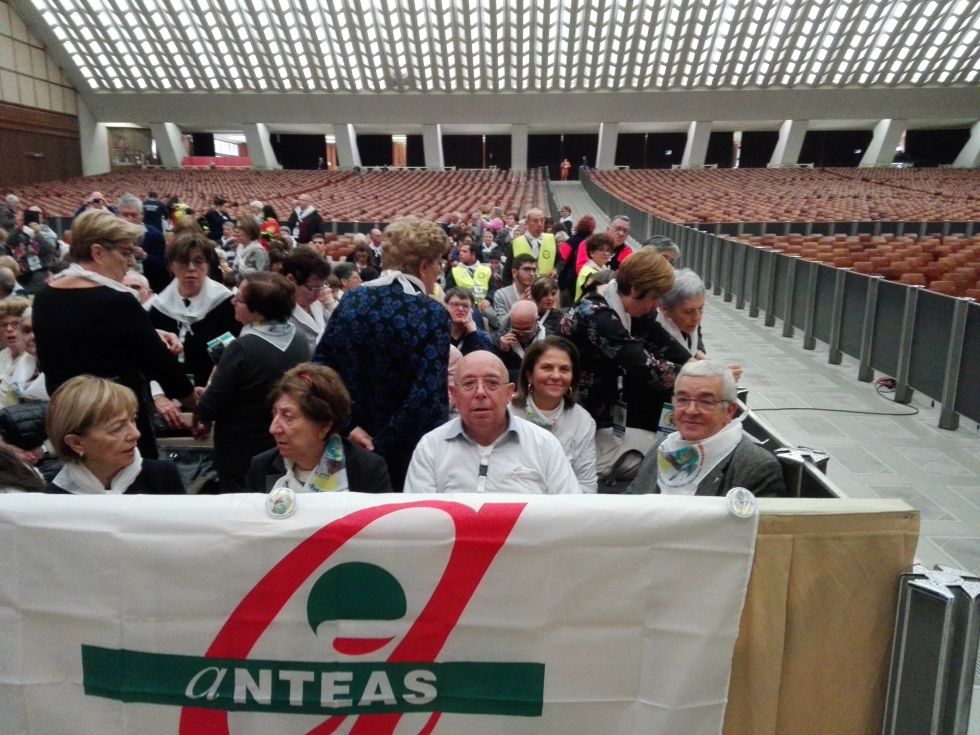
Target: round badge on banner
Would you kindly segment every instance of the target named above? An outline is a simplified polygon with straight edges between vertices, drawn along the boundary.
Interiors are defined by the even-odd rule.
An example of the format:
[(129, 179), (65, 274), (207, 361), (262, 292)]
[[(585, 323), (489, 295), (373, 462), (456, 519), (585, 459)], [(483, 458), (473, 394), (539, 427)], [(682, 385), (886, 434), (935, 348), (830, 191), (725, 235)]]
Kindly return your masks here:
[(741, 518), (749, 518), (756, 514), (758, 508), (756, 499), (753, 493), (747, 489), (742, 487), (734, 487), (728, 492), (726, 496), (730, 512), (734, 515)]
[(266, 501), (266, 509), (270, 516), (276, 519), (284, 519), (289, 517), (295, 512), (297, 505), (297, 501), (295, 492), (287, 487), (280, 487), (272, 490), (268, 495)]

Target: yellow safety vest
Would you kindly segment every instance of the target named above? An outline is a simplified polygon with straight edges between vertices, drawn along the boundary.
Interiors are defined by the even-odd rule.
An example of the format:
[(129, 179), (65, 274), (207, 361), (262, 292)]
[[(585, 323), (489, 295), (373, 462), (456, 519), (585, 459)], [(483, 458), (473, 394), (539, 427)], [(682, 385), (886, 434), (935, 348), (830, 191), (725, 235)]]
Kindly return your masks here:
[(485, 298), (489, 290), (489, 284), (492, 276), (492, 272), (489, 266), (481, 265), (477, 265), (475, 270), (472, 276), (465, 266), (460, 265), (453, 268), (452, 272), (456, 286), (467, 288), (473, 291), (475, 298), (479, 301)]
[(586, 281), (589, 275), (598, 272), (598, 270), (590, 266), (583, 265), (576, 282), (575, 301), (576, 303), (582, 299), (582, 292)]
[[(557, 256), (557, 247), (555, 239), (553, 235), (545, 232), (542, 236), (537, 262), (538, 270), (538, 275), (549, 275), (554, 268)], [(512, 247), (514, 257), (520, 254), (533, 254), (526, 238), (523, 235), (513, 240)]]

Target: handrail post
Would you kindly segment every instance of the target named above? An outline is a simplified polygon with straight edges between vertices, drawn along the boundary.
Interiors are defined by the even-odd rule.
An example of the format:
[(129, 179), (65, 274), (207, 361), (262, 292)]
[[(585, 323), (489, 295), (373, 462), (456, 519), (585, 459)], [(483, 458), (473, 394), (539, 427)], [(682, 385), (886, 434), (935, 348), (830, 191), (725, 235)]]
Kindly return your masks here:
[(842, 361), (843, 354), (840, 347), (843, 318), (843, 308), (846, 271), (843, 269), (835, 269), (835, 286), (832, 310), (828, 360), (829, 364), (839, 365)]
[(902, 325), (898, 350), (897, 367), (895, 379), (896, 383), (894, 398), (895, 402), (907, 404), (911, 402), (914, 392), (908, 384), (910, 371), (911, 354), (918, 296), (922, 286), (909, 286), (906, 290)]
[(722, 293), (720, 279), (721, 262), (724, 240), (716, 239), (713, 244), (712, 253), (712, 267), (711, 284), (713, 294), (717, 296)]
[(943, 384), (939, 425), (941, 429), (956, 430), (959, 425), (959, 416), (955, 409), (957, 391), (967, 319), (967, 312), (971, 299), (956, 299), (950, 333), (950, 339), (947, 353), (946, 368)]
[(874, 375), (874, 371), (870, 365), (874, 339), (874, 325), (877, 301), (878, 287), (881, 276), (873, 276), (869, 278), (862, 331), (858, 376), (858, 380), (862, 382), (872, 382)]
[(796, 276), (796, 267), (800, 256), (794, 255), (789, 255), (787, 265), (787, 280), (784, 292), (784, 315), (782, 337), (792, 338), (795, 333), (794, 327), (792, 322), (793, 316), (794, 297)]
[(747, 248), (742, 242), (733, 242), (732, 247), (735, 248), (737, 268), (737, 276), (736, 285), (737, 289), (736, 296), (735, 308), (740, 310), (745, 308), (746, 278), (746, 268)]
[(724, 294), (724, 302), (729, 303), (733, 300), (734, 261), (734, 243), (730, 240), (726, 239), (722, 241), (723, 243), (723, 254), (728, 254), (724, 261), (724, 281), (725, 285)]
[(764, 310), (766, 314), (764, 324), (767, 328), (775, 326), (776, 320), (774, 313), (774, 308), (776, 291), (775, 286), (775, 278), (777, 263), (777, 254), (773, 251), (765, 251), (768, 256), (769, 266), (768, 270), (769, 276), (769, 287), (765, 295), (765, 305)]
[(807, 350), (814, 350), (816, 346), (816, 340), (814, 334), (816, 306), (816, 295), (820, 264), (816, 263), (811, 263), (809, 278), (807, 283), (806, 300), (806, 312), (804, 316), (804, 332), (803, 347)]
[(760, 286), (762, 267), (762, 250), (754, 246), (745, 246), (752, 249), (753, 257), (753, 287), (749, 313), (750, 318), (758, 318), (760, 311)]

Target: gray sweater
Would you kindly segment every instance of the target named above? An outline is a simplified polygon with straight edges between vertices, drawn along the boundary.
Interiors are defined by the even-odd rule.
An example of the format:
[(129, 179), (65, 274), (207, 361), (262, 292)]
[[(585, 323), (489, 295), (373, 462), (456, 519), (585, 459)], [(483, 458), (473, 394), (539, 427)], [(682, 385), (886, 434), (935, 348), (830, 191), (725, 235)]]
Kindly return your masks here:
[[(696, 496), (724, 496), (732, 487), (745, 487), (760, 497), (784, 497), (788, 495), (779, 461), (772, 453), (757, 445), (748, 436), (743, 436), (733, 451), (707, 474), (697, 486)], [(661, 438), (640, 465), (636, 478), (629, 486), (627, 494), (638, 494), (659, 493), (658, 478), (657, 448), (664, 438)]]

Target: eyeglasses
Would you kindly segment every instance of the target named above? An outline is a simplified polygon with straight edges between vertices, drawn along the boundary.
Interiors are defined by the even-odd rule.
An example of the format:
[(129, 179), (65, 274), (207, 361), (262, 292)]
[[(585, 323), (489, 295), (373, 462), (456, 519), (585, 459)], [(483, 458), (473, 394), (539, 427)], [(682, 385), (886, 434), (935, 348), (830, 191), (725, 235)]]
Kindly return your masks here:
[(234, 303), (242, 305), (246, 304), (245, 300), (239, 295), (235, 295), (232, 299)]
[(719, 404), (727, 404), (731, 402), (724, 400), (702, 399), (694, 399), (683, 396), (675, 396), (673, 398), (673, 405), (675, 409), (680, 409), (684, 410), (696, 406), (700, 411), (710, 412)]
[(21, 327), (21, 330), (22, 334), (28, 335), (33, 333), (33, 331), (32, 327), (26, 326), (25, 327)]
[(107, 249), (118, 251), (117, 252), (121, 255), (128, 260), (134, 256), (134, 247), (130, 246), (112, 246)]
[(447, 305), (450, 310), (459, 311), (466, 311), (472, 308), (470, 304), (466, 302), (451, 302)]
[(304, 288), (312, 293), (318, 293), (323, 291), (324, 287), (323, 285), (315, 287), (312, 287), (306, 284), (301, 284), (303, 288)]
[(459, 389), (466, 393), (470, 393), (475, 392), (478, 386), (482, 383), (485, 391), (489, 393), (494, 393), (500, 390), (503, 386), (504, 382), (498, 378), (474, 378), (466, 378), (456, 384)]
[(518, 269), (520, 273), (530, 274), (537, 272), (537, 266), (529, 266), (527, 267), (522, 267)]
[(521, 329), (513, 328), (510, 330), (514, 335), (528, 336), (536, 333), (537, 329), (535, 328)]
[(208, 265), (208, 261), (203, 258), (196, 258), (192, 259), (177, 259), (175, 263), (185, 268), (193, 267), (196, 269), (205, 269)]
[(611, 226), (610, 229), (614, 231), (626, 234), (630, 232), (630, 226)]

